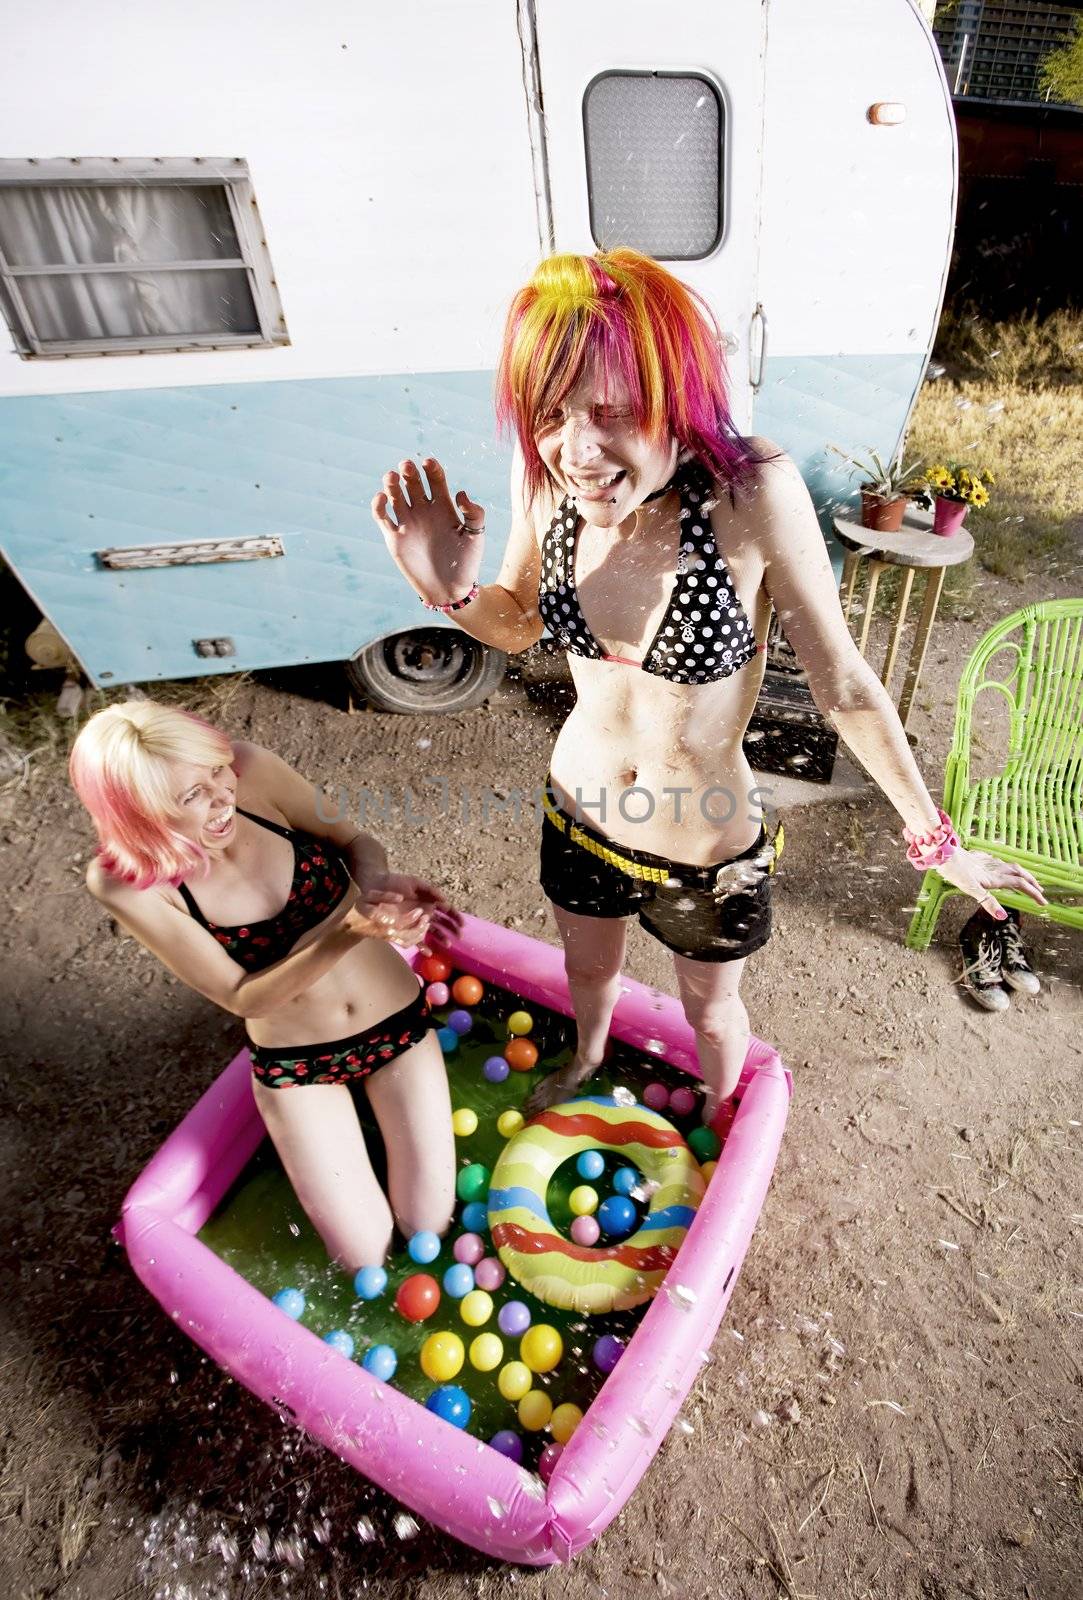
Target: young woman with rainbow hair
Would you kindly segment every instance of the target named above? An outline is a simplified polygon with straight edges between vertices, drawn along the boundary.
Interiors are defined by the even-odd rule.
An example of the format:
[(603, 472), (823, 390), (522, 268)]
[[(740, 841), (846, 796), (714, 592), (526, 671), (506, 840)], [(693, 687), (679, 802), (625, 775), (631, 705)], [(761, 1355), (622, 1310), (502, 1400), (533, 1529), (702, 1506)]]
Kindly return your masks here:
[(386, 475), (371, 507), (393, 558), (427, 606), (443, 611), (474, 637), (507, 652), (525, 651), (547, 629), (567, 650), (578, 701), (556, 740), (544, 800), (540, 873), (563, 943), (579, 1038), (573, 1063), (538, 1087), (530, 1109), (570, 1096), (601, 1061), (618, 990), (629, 914), (672, 951), (681, 1000), (694, 1033), (706, 1089), (705, 1120), (724, 1125), (748, 1046), (750, 1025), (738, 990), (746, 960), (771, 934), (770, 879), (782, 839), (766, 835), (753, 774), (741, 746), (763, 678), (763, 655), (772, 607), (804, 668), (817, 704), (899, 812), (914, 865), (936, 864), (948, 880), (1003, 918), (991, 888), (1010, 885), (1042, 901), (1040, 886), (1026, 870), (962, 848), (926, 789), (891, 701), (846, 630), (827, 551), (806, 486), (793, 462), (767, 439), (741, 437), (731, 419), (720, 330), (707, 305), (659, 264), (628, 248), (590, 256), (560, 254), (543, 261), (510, 306), (497, 378), (497, 416), (515, 433), (511, 532), (496, 583), (478, 588), (485, 511), (461, 489), (453, 498), (437, 460), (405, 461)]
[[(92, 716), (75, 741), (70, 764), (72, 783), (95, 824), (100, 846), (87, 872), (88, 888), (116, 920), (185, 984), (245, 1021), (252, 1056), (254, 1098), (295, 1191), (333, 1260), (351, 1272), (384, 1262), (396, 1220), (406, 1236), (423, 1229), (444, 1232), (454, 1205), (455, 1158), (446, 1070), (417, 979), (389, 940), (407, 945), (456, 933), (462, 922), (438, 892), (414, 877), (389, 873), (380, 843), (343, 821), (323, 822), (316, 790), (269, 750), (229, 738), (199, 717), (149, 699), (114, 704)], [(387, 1150), (388, 1196), (376, 1181), (348, 1086), (364, 1083)]]

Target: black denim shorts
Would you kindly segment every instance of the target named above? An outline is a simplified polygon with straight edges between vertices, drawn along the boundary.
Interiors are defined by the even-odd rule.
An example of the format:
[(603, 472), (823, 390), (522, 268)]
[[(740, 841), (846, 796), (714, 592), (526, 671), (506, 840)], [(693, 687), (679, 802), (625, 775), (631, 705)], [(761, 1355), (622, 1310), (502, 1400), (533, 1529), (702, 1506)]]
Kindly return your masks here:
[[(703, 867), (679, 863), (616, 843), (582, 822), (553, 804), (552, 809), (564, 822), (563, 830), (547, 811), (542, 826), (540, 884), (553, 904), (579, 915), (612, 918), (635, 915), (646, 931), (673, 952), (697, 961), (724, 962), (743, 958), (765, 945), (772, 932), (771, 877), (781, 846), (781, 833), (769, 840), (763, 825), (755, 841), (737, 856)], [(633, 876), (596, 855), (573, 838), (572, 827), (581, 836), (641, 866), (656, 869), (665, 874), (664, 882), (649, 882)]]

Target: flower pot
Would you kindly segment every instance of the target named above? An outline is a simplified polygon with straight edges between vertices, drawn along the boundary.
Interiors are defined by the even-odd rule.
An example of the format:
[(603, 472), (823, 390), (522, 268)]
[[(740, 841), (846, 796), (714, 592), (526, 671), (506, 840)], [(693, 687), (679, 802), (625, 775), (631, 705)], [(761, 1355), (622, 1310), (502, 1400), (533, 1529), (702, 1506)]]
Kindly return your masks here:
[(951, 500), (938, 495), (935, 500), (933, 531), (937, 535), (948, 537), (954, 534), (962, 527), (969, 509), (968, 502)]
[(861, 492), (862, 508), (861, 518), (862, 526), (875, 531), (896, 532), (901, 528), (904, 513), (907, 503), (906, 495), (887, 498), (863, 488)]

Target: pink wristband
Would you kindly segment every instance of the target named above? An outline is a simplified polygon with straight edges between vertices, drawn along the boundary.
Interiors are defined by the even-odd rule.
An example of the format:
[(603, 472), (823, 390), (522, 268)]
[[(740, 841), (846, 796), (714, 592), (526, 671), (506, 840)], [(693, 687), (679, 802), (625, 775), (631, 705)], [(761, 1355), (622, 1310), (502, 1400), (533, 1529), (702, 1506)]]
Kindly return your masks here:
[(943, 865), (959, 847), (959, 841), (950, 818), (942, 809), (938, 808), (939, 824), (937, 828), (927, 831), (919, 831), (903, 828), (903, 836), (908, 846), (907, 858), (919, 871)]
[(464, 607), (478, 596), (480, 591), (479, 584), (475, 582), (468, 593), (461, 600), (442, 605), (435, 605), (421, 600), (424, 608), (431, 611), (438, 611), (444, 614), (452, 613)]

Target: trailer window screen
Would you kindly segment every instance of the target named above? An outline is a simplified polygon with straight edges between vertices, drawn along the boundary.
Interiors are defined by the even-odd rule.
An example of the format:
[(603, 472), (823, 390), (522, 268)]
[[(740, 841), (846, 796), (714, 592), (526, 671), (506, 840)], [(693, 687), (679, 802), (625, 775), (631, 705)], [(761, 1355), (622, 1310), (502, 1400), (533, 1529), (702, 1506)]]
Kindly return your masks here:
[(0, 162), (0, 302), (21, 354), (31, 358), (287, 343), (285, 327), (243, 162)]
[(723, 231), (723, 173), (724, 109), (718, 92), (707, 79), (693, 74), (610, 72), (595, 78), (584, 95), (584, 121), (591, 231), (598, 248), (631, 246), (657, 258), (675, 260), (703, 258), (715, 249)]

